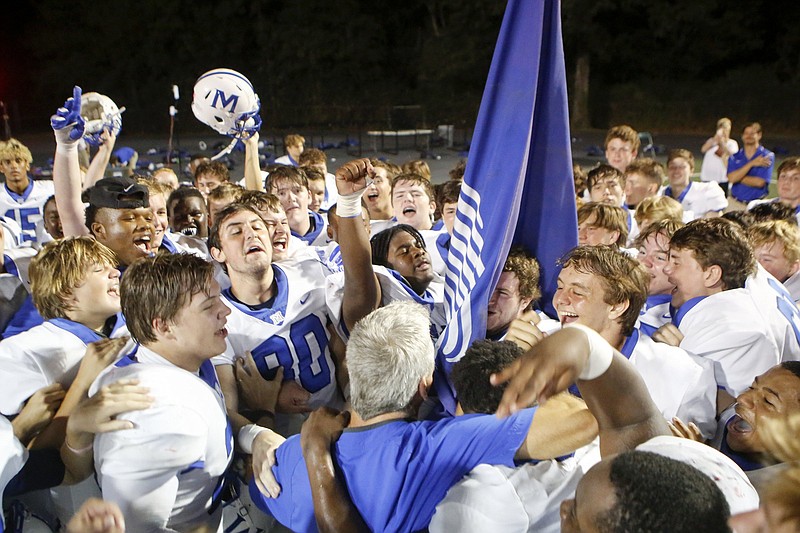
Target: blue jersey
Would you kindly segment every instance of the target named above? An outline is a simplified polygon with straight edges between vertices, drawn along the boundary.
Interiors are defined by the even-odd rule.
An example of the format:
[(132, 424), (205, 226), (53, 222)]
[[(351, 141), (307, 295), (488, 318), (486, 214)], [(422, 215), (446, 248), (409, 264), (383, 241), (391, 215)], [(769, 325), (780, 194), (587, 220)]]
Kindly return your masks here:
[(767, 196), (774, 165), (775, 158), (774, 153), (759, 145), (752, 158), (747, 158), (744, 148), (729, 157), (727, 170), (728, 174), (741, 168), (750, 161), (756, 157), (762, 156), (772, 158), (772, 164), (768, 167), (753, 167), (748, 171), (747, 176), (757, 177), (765, 180), (764, 186), (759, 188), (748, 186), (741, 182), (736, 183), (731, 186), (731, 195), (738, 201), (745, 203)]
[[(515, 454), (526, 438), (536, 408), (522, 411), (502, 420), (492, 415), (469, 415), (433, 422), (412, 422), (396, 420), (358, 428), (345, 429), (336, 445), (335, 456), (351, 498), (372, 531), (410, 532), (425, 529), (432, 518), (436, 506), (443, 498), (449, 488), (480, 463), (512, 466)], [(273, 471), (282, 489), (278, 499), (269, 499), (260, 494), (256, 485), (251, 482), (250, 493), (259, 508), (270, 513), (284, 525), (295, 531), (317, 531), (308, 476), (301, 450), (299, 435), (287, 440), (277, 451), (276, 464)]]
[(229, 334), (227, 338), (228, 348), (224, 354), (214, 358), (214, 364), (233, 364), (236, 358), (244, 356), (245, 351), (250, 351), (261, 374), (268, 379), (273, 379), (279, 365), (284, 371), (284, 380), (294, 380), (312, 395), (310, 402), (312, 407), (331, 404), (337, 405), (339, 398), (335, 376), (335, 367), (329, 349), (328, 317), (325, 301), (325, 277), (330, 271), (317, 260), (308, 260), (292, 265), (273, 266), (276, 291), (272, 301), (257, 307), (252, 307), (238, 301), (229, 288), (223, 291), (224, 300), (231, 310), (226, 327)]

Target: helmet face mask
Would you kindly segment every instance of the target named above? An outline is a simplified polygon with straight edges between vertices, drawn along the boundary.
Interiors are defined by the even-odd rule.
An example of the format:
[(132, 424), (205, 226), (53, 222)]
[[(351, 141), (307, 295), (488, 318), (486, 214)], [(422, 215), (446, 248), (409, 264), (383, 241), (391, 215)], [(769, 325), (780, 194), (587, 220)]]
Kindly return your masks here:
[(214, 69), (200, 76), (195, 84), (193, 93), (192, 110), (197, 119), (221, 134), (240, 139), (248, 139), (261, 128), (261, 119), (259, 115), (260, 107), (260, 101), (249, 80), (239, 72), (229, 69)]
[(110, 131), (116, 136), (121, 131), (122, 123), (121, 115), (125, 108), (119, 108), (110, 97), (95, 92), (88, 92), (81, 95), (81, 115), (85, 121), (84, 133), (83, 137), (86, 142), (93, 146), (100, 146), (103, 142), (102, 137), (103, 131)]

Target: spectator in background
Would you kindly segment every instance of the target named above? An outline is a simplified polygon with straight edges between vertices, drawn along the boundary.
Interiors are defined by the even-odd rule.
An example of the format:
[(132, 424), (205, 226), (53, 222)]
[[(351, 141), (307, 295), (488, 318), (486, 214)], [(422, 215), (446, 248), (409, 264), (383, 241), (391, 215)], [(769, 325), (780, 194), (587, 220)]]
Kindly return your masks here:
[(629, 210), (636, 210), (637, 206), (644, 200), (655, 196), (659, 193), (665, 178), (665, 173), (663, 165), (650, 158), (643, 158), (632, 161), (628, 166), (624, 174), (625, 194), (627, 206)]
[[(309, 148), (301, 153), (298, 160), (301, 166), (306, 170), (310, 168), (316, 170), (321, 173), (324, 179), (324, 183), (323, 198), (320, 199), (318, 208), (313, 210), (327, 211), (330, 207), (338, 201), (338, 195), (335, 182), (335, 176), (328, 171), (326, 154), (321, 150), (314, 148)], [(309, 180), (313, 177), (309, 174)]]
[(581, 207), (584, 202), (583, 198), (587, 188), (587, 173), (581, 166), (575, 163), (573, 166), (573, 176), (577, 207)]
[(291, 166), (300, 166), (299, 159), (304, 150), (305, 138), (298, 134), (287, 134), (284, 139), (284, 147), (287, 154), (276, 159), (274, 163)]
[(704, 154), (700, 176), (702, 182), (717, 182), (727, 196), (728, 193), (728, 183), (727, 170), (728, 160), (731, 155), (736, 153), (739, 149), (736, 141), (730, 138), (730, 134), (732, 125), (730, 118), (722, 118), (717, 121), (715, 135), (706, 140), (702, 146), (700, 151)]
[(637, 131), (627, 125), (619, 125), (611, 128), (608, 132), (605, 141), (605, 154), (607, 163), (621, 172), (624, 173), (627, 167), (636, 157), (640, 146), (640, 142)]
[(774, 154), (761, 145), (762, 131), (761, 125), (756, 121), (745, 125), (742, 136), (743, 146), (740, 150), (730, 157), (728, 161), (727, 177), (731, 185), (732, 209), (744, 209), (749, 202), (765, 197), (768, 193), (768, 187), (771, 179), (775, 158)]
[(694, 167), (694, 157), (690, 151), (683, 149), (670, 150), (668, 158), (668, 173), (669, 185), (664, 191), (664, 196), (670, 197), (680, 202), (686, 213), (692, 212), (691, 219), (702, 218), (719, 217), (728, 204), (725, 194), (716, 183), (692, 182), (691, 177)]

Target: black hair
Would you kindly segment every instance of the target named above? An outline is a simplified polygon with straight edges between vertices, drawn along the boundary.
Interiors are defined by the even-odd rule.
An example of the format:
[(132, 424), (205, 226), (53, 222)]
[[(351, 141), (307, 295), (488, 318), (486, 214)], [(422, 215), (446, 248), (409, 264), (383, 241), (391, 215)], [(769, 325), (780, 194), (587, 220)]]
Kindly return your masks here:
[(786, 361), (782, 363), (781, 362), (780, 367), (789, 371), (799, 378), (800, 378), (800, 361)]
[(167, 204), (168, 210), (170, 205), (174, 202), (185, 200), (187, 198), (195, 197), (201, 199), (204, 205), (206, 205), (205, 199), (199, 189), (192, 187), (179, 187), (170, 194), (167, 200)]
[(409, 225), (405, 224), (397, 224), (374, 235), (370, 240), (372, 252), (372, 264), (382, 266), (389, 268), (393, 267), (388, 261), (389, 245), (394, 236), (401, 231), (409, 233), (415, 240), (417, 245), (422, 249), (426, 249), (424, 238), (416, 229)]
[(757, 205), (748, 210), (754, 218), (754, 223), (776, 220), (783, 220), (797, 226), (798, 222), (796, 217), (794, 208), (789, 205), (782, 202), (766, 202)]
[(726, 219), (737, 224), (741, 229), (746, 230), (755, 223), (755, 218), (751, 212), (747, 211), (730, 211), (723, 214), (721, 218)]
[(616, 504), (598, 518), (598, 530), (605, 532), (660, 532), (685, 533), (701, 531), (707, 533), (730, 532), (727, 521), (730, 516), (730, 508), (722, 491), (708, 476), (690, 465), (655, 453), (640, 451), (629, 451), (619, 455), (612, 460), (609, 476), (616, 496)]
[(466, 351), (463, 357), (452, 368), (450, 376), (458, 398), (464, 413), (479, 413), (490, 414), (496, 412), (505, 389), (505, 384), (500, 386), (493, 386), (489, 381), (490, 375), (498, 372), (511, 364), (525, 352), (513, 342), (506, 341), (476, 340)]

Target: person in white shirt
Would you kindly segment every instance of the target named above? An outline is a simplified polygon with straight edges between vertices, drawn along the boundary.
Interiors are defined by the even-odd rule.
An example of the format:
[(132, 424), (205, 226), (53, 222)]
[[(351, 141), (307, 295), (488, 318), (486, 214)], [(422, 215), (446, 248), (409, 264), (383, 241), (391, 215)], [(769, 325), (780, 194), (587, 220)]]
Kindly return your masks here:
[(715, 135), (706, 140), (700, 150), (704, 154), (700, 176), (702, 182), (717, 182), (727, 196), (728, 190), (727, 165), (729, 156), (739, 151), (738, 143), (735, 140), (730, 138), (732, 124), (730, 119), (726, 118), (722, 118), (717, 121)]
[(305, 138), (298, 134), (287, 134), (284, 139), (284, 147), (287, 153), (287, 154), (276, 159), (274, 163), (278, 164), (297, 167), (299, 164), (300, 155), (304, 152), (304, 148)]
[(98, 378), (90, 391), (90, 396), (103, 386), (121, 379), (134, 379), (147, 388), (154, 401), (152, 408), (120, 415), (118, 419), (130, 421), (134, 427), (123, 434), (111, 433), (96, 436), (94, 447), (94, 459), (103, 498), (118, 504), (131, 531), (166, 531), (205, 528), (213, 532), (219, 527), (221, 514), (220, 503), (227, 471), (233, 455), (233, 429), (239, 429), (239, 445), (248, 453), (254, 441), (272, 435), (268, 430), (250, 433), (246, 425), (235, 419), (229, 422), (220, 386), (210, 359), (225, 350), (229, 309), (222, 301), (219, 286), (213, 278), (214, 266), (192, 254), (159, 254), (153, 258), (136, 262), (127, 269), (121, 289), (122, 306), (132, 335), (139, 345)]
[(0, 171), (5, 177), (5, 184), (0, 187), (0, 216), (12, 219), (21, 229), (21, 244), (37, 242), (36, 226), (42, 222), (44, 203), (54, 192), (54, 186), (52, 181), (32, 180), (28, 174), (32, 160), (31, 152), (26, 146), (17, 140), (12, 138), (5, 142), (0, 142)]
[(721, 218), (695, 220), (675, 232), (670, 241), (669, 263), (664, 270), (670, 282), (676, 286), (672, 293), (671, 305), (676, 310), (672, 315), (672, 323), (663, 326), (652, 336), (655, 340), (682, 347), (688, 352), (714, 361), (717, 385), (733, 397), (749, 387), (755, 377), (780, 362), (783, 357), (769, 323), (761, 313), (753, 312), (754, 300), (745, 286), (746, 279), (755, 273), (756, 263), (752, 250), (744, 235), (735, 223)]
[(694, 157), (688, 150), (682, 149), (670, 150), (667, 165), (667, 174), (670, 181), (663, 194), (680, 202), (685, 212), (692, 211), (694, 218), (704, 218), (720, 216), (722, 212), (727, 206), (728, 202), (722, 189), (714, 182), (695, 182), (690, 179), (694, 168)]

